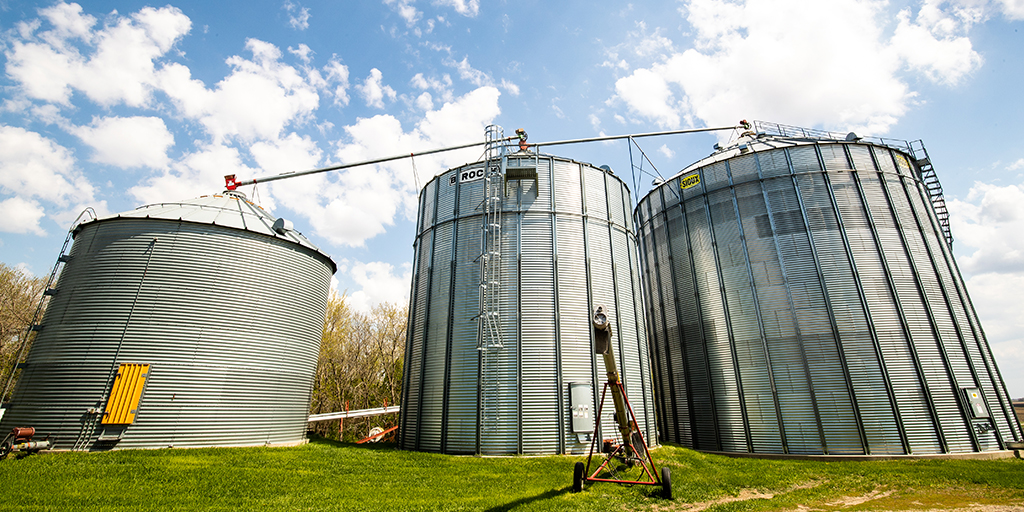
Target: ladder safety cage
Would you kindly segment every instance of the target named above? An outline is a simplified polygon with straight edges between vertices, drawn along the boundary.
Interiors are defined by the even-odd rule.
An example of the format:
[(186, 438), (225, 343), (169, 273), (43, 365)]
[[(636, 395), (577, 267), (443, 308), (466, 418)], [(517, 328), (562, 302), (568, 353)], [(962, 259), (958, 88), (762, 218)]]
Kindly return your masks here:
[(484, 182), (484, 198), (480, 206), (483, 211), (481, 246), (479, 260), (480, 270), (479, 293), (479, 330), (478, 349), (481, 355), (480, 382), (480, 398), (481, 418), (484, 430), (492, 430), (496, 428), (500, 419), (501, 365), (501, 351), (504, 347), (501, 329), (501, 296), (502, 205), (505, 194), (504, 174), (506, 163), (503, 129), (499, 126), (489, 125), (486, 130), (486, 150)]

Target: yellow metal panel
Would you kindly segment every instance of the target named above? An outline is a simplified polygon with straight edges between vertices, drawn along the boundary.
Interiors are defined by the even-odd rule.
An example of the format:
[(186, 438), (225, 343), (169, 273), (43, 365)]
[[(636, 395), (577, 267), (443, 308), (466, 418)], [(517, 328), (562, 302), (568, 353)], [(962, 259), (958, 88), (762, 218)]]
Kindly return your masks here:
[(149, 371), (150, 364), (122, 363), (119, 367), (104, 413), (101, 424), (127, 425), (134, 422), (138, 407)]

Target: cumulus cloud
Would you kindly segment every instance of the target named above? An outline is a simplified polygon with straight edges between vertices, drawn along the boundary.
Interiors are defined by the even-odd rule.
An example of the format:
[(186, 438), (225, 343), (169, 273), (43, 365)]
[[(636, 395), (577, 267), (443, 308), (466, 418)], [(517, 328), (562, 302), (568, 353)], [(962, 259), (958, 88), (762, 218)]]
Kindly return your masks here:
[(129, 189), (128, 193), (142, 204), (165, 202), (172, 202), (217, 192), (223, 189), (224, 183), (223, 175), (234, 174), (241, 176), (256, 176), (255, 170), (245, 165), (237, 148), (218, 144), (200, 145), (195, 151), (186, 154), (164, 171), (145, 180), (141, 183)]
[(72, 92), (77, 89), (99, 105), (110, 106), (122, 104), (134, 107), (149, 106), (157, 80), (155, 61), (169, 51), (175, 42), (189, 32), (192, 22), (179, 9), (169, 6), (157, 9), (148, 6), (128, 17), (111, 15), (100, 30), (90, 31), (97, 21), (94, 17), (82, 14), (79, 4), (59, 3), (38, 12), (49, 22), (50, 30), (38, 31), (40, 24), (21, 23), (20, 38), (12, 41), (5, 51), (7, 75), (17, 84), (19, 92), (31, 98), (69, 106)]
[(982, 65), (982, 58), (973, 48), (969, 38), (962, 35), (977, 19), (980, 13), (976, 16), (952, 15), (941, 11), (937, 5), (925, 3), (915, 20), (911, 20), (911, 9), (903, 9), (897, 14), (898, 25), (891, 40), (891, 46), (910, 68), (923, 74), (931, 81), (949, 85), (953, 85)]
[(1024, 374), (1012, 370), (1024, 367), (1024, 324), (1024, 317), (1019, 313), (1024, 307), (1024, 296), (1020, 293), (1024, 286), (1024, 274), (985, 273), (968, 277), (966, 284), (972, 301), (978, 314), (991, 348), (1010, 394), (1015, 397), (1024, 396)]
[(458, 14), (468, 17), (474, 17), (478, 15), (479, 11), (479, 0), (435, 0), (436, 4), (453, 8)]
[(965, 33), (982, 15), (978, 8), (927, 1), (915, 16), (910, 10), (899, 11), (893, 36), (884, 34), (888, 3), (880, 0), (835, 0), (827, 3), (807, 0), (690, 0), (683, 10), (694, 37), (694, 47), (681, 52), (674, 50), (672, 42), (658, 32), (645, 34), (632, 52), (617, 48), (608, 53), (607, 68), (625, 69), (615, 62), (624, 57), (640, 61), (655, 59), (616, 81), (614, 100), (623, 102), (632, 115), (668, 128), (697, 124), (728, 125), (742, 118), (782, 119), (791, 124), (855, 130), (882, 135), (907, 111), (915, 95), (901, 78), (901, 71), (908, 69), (942, 84), (956, 84), (982, 64)]
[[(291, 133), (278, 140), (257, 142), (250, 147), (250, 151), (259, 167), (260, 175), (273, 175), (289, 172), (302, 171), (317, 168), (323, 156), (323, 152), (309, 136)], [(264, 191), (265, 195), (261, 196), (263, 206), (269, 209), (275, 208), (279, 200), (291, 205), (303, 205), (309, 202), (309, 198), (315, 197), (314, 191), (326, 178), (323, 174), (306, 177), (289, 179), (271, 183), (268, 191)]]
[(415, 103), (417, 107), (423, 110), (428, 111), (433, 109), (433, 101), (432, 97), (429, 92), (425, 91), (416, 97)]
[[(289, 124), (306, 120), (319, 105), (319, 97), (316, 87), (303, 77), (299, 70), (282, 62), (280, 50), (274, 45), (255, 39), (248, 39), (245, 46), (252, 54), (252, 60), (235, 55), (226, 60), (233, 72), (208, 90), (204, 83), (191, 77), (191, 71), (185, 66), (177, 63), (166, 66), (160, 73), (160, 83), (180, 111), (187, 117), (199, 120), (217, 144), (233, 136), (244, 140), (263, 139), (275, 139)], [(337, 68), (329, 64), (328, 74)]]
[(517, 96), (521, 93), (518, 85), (508, 80), (503, 78), (500, 83), (500, 87), (513, 96)]
[(365, 101), (367, 106), (382, 109), (384, 108), (384, 99), (386, 98), (391, 101), (395, 101), (396, 95), (395, 90), (389, 86), (382, 84), (382, 74), (379, 69), (373, 68), (368, 76), (361, 85), (357, 85), (356, 88)]
[(11, 232), (45, 234), (39, 223), (45, 213), (54, 221), (63, 226), (86, 206), (94, 206), (100, 215), (106, 212), (106, 201), (96, 201), (94, 187), (76, 167), (72, 152), (51, 139), (19, 127), (0, 125), (0, 193), (11, 196), (3, 200), (5, 213), (10, 224), (5, 228)]
[(422, 18), (422, 12), (417, 9), (412, 5), (416, 0), (384, 0), (384, 4), (387, 5), (404, 19), (407, 25), (411, 27)]
[(406, 304), (408, 300), (411, 278), (411, 265), (407, 263), (402, 266), (400, 275), (396, 275), (394, 266), (384, 262), (355, 262), (351, 267), (349, 274), (352, 280), (361, 288), (348, 295), (348, 303), (354, 310), (362, 312), (369, 312), (373, 306), (382, 302), (387, 302), (400, 305)]
[(45, 216), (45, 211), (37, 201), (24, 199), (20, 197), (11, 197), (0, 202), (0, 218), (4, 218), (4, 222), (0, 224), (0, 231), (10, 233), (22, 234), (30, 233), (43, 236), (47, 233), (40, 226), (39, 221)]
[(425, 91), (430, 89), (436, 93), (432, 96), (437, 96), (441, 101), (448, 102), (453, 100), (454, 96), (452, 90), (453, 83), (449, 74), (443, 74), (440, 78), (432, 77), (426, 77), (421, 73), (416, 73), (409, 82), (412, 86)]
[[(955, 199), (948, 202), (952, 232), (955, 237), (958, 265), (965, 275), (970, 294), (995, 354), (1002, 368), (1014, 368), (1024, 366), (1024, 315), (1019, 314), (1024, 308), (1024, 241), (1020, 235), (1024, 230), (1024, 185), (1010, 185), (1002, 186), (976, 182), (965, 199)], [(1012, 372), (1003, 372), (1007, 385), (1019, 394), (1024, 390), (1024, 375)]]
[(22, 128), (0, 125), (0, 191), (25, 198), (36, 198), (55, 203), (69, 203), (92, 200), (94, 191), (93, 186), (74, 166), (74, 159), (70, 151), (54, 141), (39, 134)]
[(349, 69), (337, 59), (337, 56), (333, 56), (326, 66), (323, 69), (323, 74), (326, 75), (323, 87), (329, 89), (334, 98), (334, 104), (340, 106), (347, 106), (350, 100), (348, 93), (349, 83)]
[(964, 200), (954, 199), (949, 202), (951, 228), (958, 244), (968, 250), (960, 253), (959, 265), (966, 273), (979, 274), (994, 272), (1001, 273), (1024, 273), (1024, 238), (1019, 235), (1024, 232), (1024, 186), (1018, 185), (1001, 186), (976, 182)]
[(1012, 20), (1024, 20), (1024, 1), (1020, 0), (998, 0), (997, 3), (1001, 9), (1002, 13), (1008, 18)]
[(136, 116), (134, 117), (116, 117), (94, 118), (91, 125), (72, 128), (72, 131), (94, 150), (92, 161), (116, 166), (122, 168), (144, 167), (163, 168), (168, 162), (167, 150), (174, 144), (174, 138), (161, 118)]
[(282, 7), (287, 13), (289, 18), (289, 25), (294, 29), (302, 31), (308, 28), (310, 16), (309, 8), (303, 7), (297, 3), (287, 0)]
[[(406, 159), (370, 166), (364, 166), (273, 183), (274, 197), (278, 204), (298, 213), (309, 220), (316, 233), (338, 246), (362, 246), (366, 240), (382, 233), (400, 215), (407, 219), (414, 219), (418, 186), (434, 175), (456, 165), (475, 160), (481, 151), (472, 149), (417, 157), (413, 163)], [(333, 156), (341, 163), (354, 162), (458, 144), (481, 139), (484, 129), (500, 112), (498, 105), (499, 91), (492, 87), (481, 87), (425, 113), (412, 130), (406, 131), (398, 119), (387, 114), (362, 119), (344, 128), (347, 137)], [(420, 177), (414, 176), (414, 165)]]

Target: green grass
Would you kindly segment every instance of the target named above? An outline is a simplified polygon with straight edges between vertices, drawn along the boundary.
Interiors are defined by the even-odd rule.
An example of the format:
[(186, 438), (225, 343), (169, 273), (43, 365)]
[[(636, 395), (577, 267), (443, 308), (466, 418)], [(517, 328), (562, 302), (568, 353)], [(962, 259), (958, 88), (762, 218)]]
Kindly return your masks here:
[(318, 440), (297, 448), (194, 449), (46, 454), (0, 461), (0, 510), (66, 510), (70, 509), (139, 510), (171, 509), (272, 510), (555, 510), (600, 511), (693, 509), (694, 503), (712, 510), (790, 510), (805, 507), (822, 510), (883, 510), (968, 508), (976, 504), (1024, 505), (1024, 461), (1014, 459), (990, 460), (837, 462), (734, 459), (668, 446), (653, 451), (656, 462), (672, 467), (675, 501), (658, 499), (658, 488), (594, 483), (578, 494), (570, 493), (573, 464), (582, 457), (493, 458), (459, 457), (402, 451), (381, 445), (368, 447)]

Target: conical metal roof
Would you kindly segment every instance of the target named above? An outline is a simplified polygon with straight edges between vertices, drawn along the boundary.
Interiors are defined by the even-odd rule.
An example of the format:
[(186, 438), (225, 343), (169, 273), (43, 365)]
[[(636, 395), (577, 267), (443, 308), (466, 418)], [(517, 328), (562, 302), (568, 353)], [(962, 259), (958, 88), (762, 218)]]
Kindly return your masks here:
[(169, 220), (212, 225), (242, 230), (289, 241), (314, 251), (323, 256), (330, 265), (333, 272), (337, 270), (337, 266), (330, 257), (299, 232), (293, 229), (290, 221), (275, 217), (261, 207), (250, 201), (243, 193), (235, 191), (226, 191), (221, 194), (203, 196), (179, 202), (159, 203), (141, 206), (134, 210), (105, 216), (81, 224), (86, 224), (122, 218), (143, 218)]

